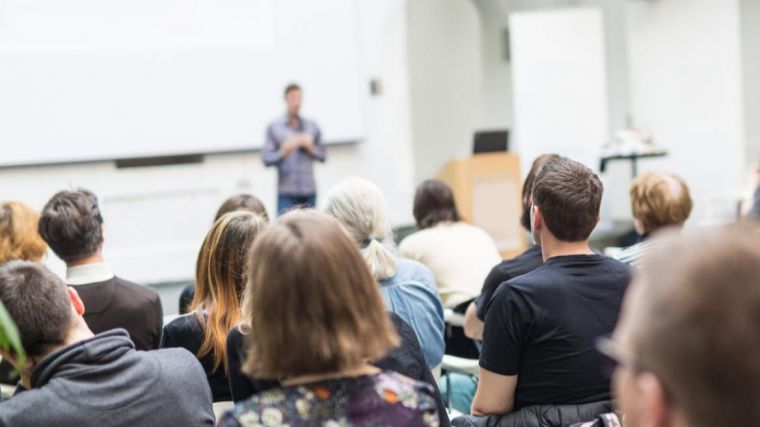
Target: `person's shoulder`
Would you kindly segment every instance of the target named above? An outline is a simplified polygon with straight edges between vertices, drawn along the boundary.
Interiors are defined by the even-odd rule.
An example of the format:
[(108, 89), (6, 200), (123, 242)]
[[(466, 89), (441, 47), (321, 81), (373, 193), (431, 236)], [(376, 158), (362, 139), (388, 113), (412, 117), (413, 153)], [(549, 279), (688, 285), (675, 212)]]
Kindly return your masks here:
[(236, 351), (240, 351), (244, 348), (245, 342), (245, 334), (241, 329), (242, 325), (236, 325), (229, 331), (226, 340), (226, 346), (228, 352)]
[(637, 266), (640, 262), (645, 253), (651, 249), (653, 241), (646, 241), (640, 242), (625, 248), (615, 255), (614, 258), (623, 263), (634, 266)]
[(374, 377), (376, 389), (382, 392), (381, 397), (394, 402), (398, 401), (405, 406), (411, 406), (423, 410), (438, 408), (433, 397), (434, 391), (431, 385), (420, 381), (415, 380), (393, 371), (384, 371)]
[(61, 400), (46, 388), (42, 388), (29, 390), (19, 394), (8, 400), (0, 403), (0, 426), (15, 426), (32, 425), (30, 417), (39, 413), (41, 408), (52, 409), (60, 406), (51, 404), (55, 401)]
[(490, 275), (492, 280), (500, 280), (500, 282), (507, 281), (530, 272), (543, 265), (543, 260), (540, 249), (536, 253), (535, 249), (531, 248), (513, 258), (502, 261), (492, 268)]
[(188, 314), (180, 315), (172, 320), (163, 327), (164, 334), (170, 334), (174, 336), (179, 336), (190, 333), (194, 333), (200, 330), (200, 324), (195, 313), (186, 313)]
[(249, 425), (260, 425), (259, 424), (261, 417), (266, 412), (276, 412), (282, 416), (283, 405), (287, 398), (286, 389), (283, 387), (278, 387), (260, 392), (241, 402), (237, 403), (233, 409), (225, 414), (229, 418), (243, 425), (248, 425), (248, 421), (255, 421)]
[(629, 275), (631, 274), (631, 266), (628, 264), (620, 260), (611, 257), (600, 255), (600, 264), (604, 266), (605, 269)]
[(435, 277), (429, 267), (416, 260), (404, 257), (396, 257), (397, 263), (397, 274), (407, 275), (418, 276), (423, 279), (431, 279)]
[(150, 303), (160, 302), (160, 298), (158, 292), (150, 287), (141, 285), (131, 281), (115, 276), (113, 280), (115, 280), (117, 293), (127, 294), (131, 301)]
[[(171, 347), (145, 352), (136, 352), (142, 357), (148, 357), (153, 358), (160, 364), (162, 374), (165, 378), (179, 380), (186, 382), (192, 379), (196, 380), (199, 378), (205, 379), (205, 372), (196, 356), (186, 349), (182, 347)], [(194, 370), (195, 378), (190, 377)]]

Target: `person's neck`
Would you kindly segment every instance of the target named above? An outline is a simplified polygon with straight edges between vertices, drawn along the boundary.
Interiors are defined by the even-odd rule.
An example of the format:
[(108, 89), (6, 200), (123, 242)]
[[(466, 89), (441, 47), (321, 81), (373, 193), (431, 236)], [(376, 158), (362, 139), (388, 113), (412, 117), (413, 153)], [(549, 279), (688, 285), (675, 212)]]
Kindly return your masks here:
[(351, 378), (375, 374), (381, 371), (380, 369), (367, 363), (363, 363), (357, 367), (341, 370), (336, 372), (315, 374), (309, 374), (294, 376), (281, 381), (283, 385), (288, 386), (305, 384), (341, 378)]
[(100, 263), (104, 262), (103, 256), (102, 256), (101, 252), (97, 252), (97, 253), (79, 260), (67, 263), (67, 267), (74, 267), (83, 265)]
[(37, 364), (51, 354), (52, 354), (59, 350), (85, 340), (92, 338), (94, 334), (89, 328), (82, 318), (73, 321), (74, 325), (69, 331), (65, 339), (61, 344), (49, 347), (44, 355), (32, 359), (29, 369), (21, 375), (21, 382), (24, 387), (28, 389), (32, 389), (31, 380), (32, 373)]
[(288, 123), (296, 126), (300, 124), (300, 116), (298, 112), (292, 113), (288, 112)]
[(549, 235), (544, 235), (541, 239), (541, 248), (544, 261), (554, 257), (574, 255), (591, 255), (595, 253), (591, 249), (587, 240), (576, 242), (563, 242)]

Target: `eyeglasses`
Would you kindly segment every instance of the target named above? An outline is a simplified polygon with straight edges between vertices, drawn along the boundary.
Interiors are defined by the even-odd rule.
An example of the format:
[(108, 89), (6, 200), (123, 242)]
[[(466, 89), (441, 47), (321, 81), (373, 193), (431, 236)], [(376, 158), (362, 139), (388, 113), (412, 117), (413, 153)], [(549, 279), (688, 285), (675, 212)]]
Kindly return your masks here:
[(631, 354), (622, 348), (618, 343), (607, 337), (601, 337), (596, 340), (596, 349), (602, 356), (602, 370), (608, 378), (612, 378), (614, 371), (619, 367), (630, 369), (637, 375), (644, 372), (648, 372), (656, 376), (660, 383), (666, 397), (671, 402), (675, 400), (670, 388), (664, 383), (662, 377), (639, 361)]

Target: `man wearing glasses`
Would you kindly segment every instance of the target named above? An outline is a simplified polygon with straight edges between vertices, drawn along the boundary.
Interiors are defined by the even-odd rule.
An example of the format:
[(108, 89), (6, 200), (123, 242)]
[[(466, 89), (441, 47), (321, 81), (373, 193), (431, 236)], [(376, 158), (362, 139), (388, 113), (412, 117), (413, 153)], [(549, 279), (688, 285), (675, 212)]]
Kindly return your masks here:
[(595, 341), (598, 336), (611, 333), (617, 321), (624, 293), (630, 281), (630, 268), (623, 263), (594, 253), (589, 247), (588, 238), (598, 221), (603, 188), (600, 179), (586, 166), (565, 158), (556, 158), (546, 163), (536, 179), (532, 193), (531, 229), (536, 243), (540, 245), (545, 263), (531, 272), (513, 279), (500, 286), (490, 301), (485, 320), (478, 387), (472, 406), (473, 415), (501, 415), (534, 405), (575, 405), (610, 400), (609, 380), (600, 369), (601, 356), (595, 350)]
[(673, 236), (660, 242), (654, 250), (644, 258), (642, 274), (638, 276), (626, 298), (622, 315), (612, 340), (600, 340), (599, 349), (617, 365), (613, 378), (614, 390), (624, 417), (625, 427), (673, 427), (752, 426), (760, 422), (760, 261), (759, 230), (750, 225), (734, 226), (682, 237)]

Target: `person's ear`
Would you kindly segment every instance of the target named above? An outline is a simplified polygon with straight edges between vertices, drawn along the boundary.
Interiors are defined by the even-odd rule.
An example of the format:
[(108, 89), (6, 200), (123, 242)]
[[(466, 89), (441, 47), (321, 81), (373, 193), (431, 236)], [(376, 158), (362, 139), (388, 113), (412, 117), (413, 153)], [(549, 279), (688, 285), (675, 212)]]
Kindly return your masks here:
[(642, 426), (655, 427), (668, 427), (673, 425), (674, 415), (674, 409), (668, 398), (660, 380), (653, 374), (646, 372), (637, 375), (635, 380), (640, 391), (640, 396), (642, 401), (644, 417), (642, 417)]
[(73, 287), (69, 286), (68, 291), (69, 296), (72, 306), (79, 317), (85, 315), (85, 307), (83, 302), (77, 292)]
[(531, 219), (532, 217), (531, 225), (531, 229), (535, 232), (539, 232), (543, 225), (543, 217), (541, 212), (538, 206), (532, 204), (532, 212)]

